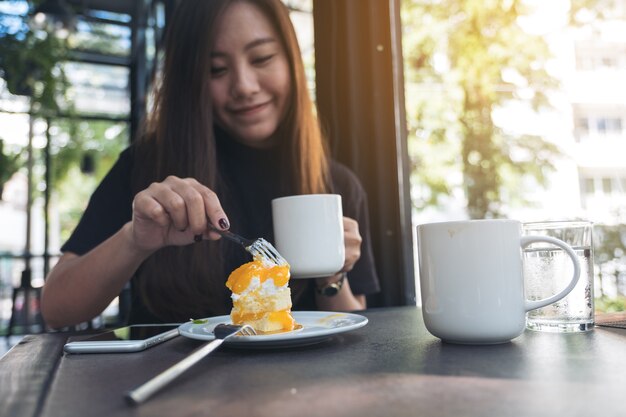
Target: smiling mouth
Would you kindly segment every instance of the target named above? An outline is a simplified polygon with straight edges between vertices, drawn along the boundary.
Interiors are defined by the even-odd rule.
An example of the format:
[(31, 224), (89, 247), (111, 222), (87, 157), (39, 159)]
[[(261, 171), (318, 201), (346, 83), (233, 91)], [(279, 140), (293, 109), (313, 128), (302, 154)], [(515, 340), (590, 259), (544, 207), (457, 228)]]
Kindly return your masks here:
[(236, 115), (239, 116), (245, 116), (254, 115), (259, 112), (263, 110), (269, 103), (265, 102), (267, 103), (263, 103), (251, 106), (247, 106), (242, 108), (232, 109), (231, 112)]

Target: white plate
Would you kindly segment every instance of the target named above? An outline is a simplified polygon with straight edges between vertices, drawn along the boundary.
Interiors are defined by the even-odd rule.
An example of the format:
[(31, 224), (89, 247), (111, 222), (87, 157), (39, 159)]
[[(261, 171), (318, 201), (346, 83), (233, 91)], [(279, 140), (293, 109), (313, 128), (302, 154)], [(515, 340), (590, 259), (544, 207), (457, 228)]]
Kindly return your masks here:
[[(313, 311), (294, 311), (292, 314), (297, 324), (301, 324), (302, 328), (293, 331), (266, 335), (246, 336), (236, 335), (223, 342), (233, 347), (257, 348), (262, 347), (287, 347), (317, 343), (327, 339), (333, 335), (357, 329), (366, 325), (368, 320), (365, 316), (349, 313)], [(182, 336), (194, 339), (209, 341), (214, 339), (213, 328), (220, 323), (232, 323), (229, 315), (208, 318), (206, 323), (196, 324), (192, 322), (183, 323), (178, 329)]]

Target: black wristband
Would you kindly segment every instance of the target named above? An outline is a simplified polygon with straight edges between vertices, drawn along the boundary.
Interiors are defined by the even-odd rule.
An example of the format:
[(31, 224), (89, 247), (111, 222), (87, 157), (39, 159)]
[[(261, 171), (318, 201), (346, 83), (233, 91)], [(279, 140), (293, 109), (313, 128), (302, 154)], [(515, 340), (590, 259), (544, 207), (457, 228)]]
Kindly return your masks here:
[(345, 280), (347, 276), (347, 272), (342, 272), (338, 281), (326, 284), (320, 287), (316, 287), (317, 294), (328, 297), (334, 296), (338, 294), (342, 288)]

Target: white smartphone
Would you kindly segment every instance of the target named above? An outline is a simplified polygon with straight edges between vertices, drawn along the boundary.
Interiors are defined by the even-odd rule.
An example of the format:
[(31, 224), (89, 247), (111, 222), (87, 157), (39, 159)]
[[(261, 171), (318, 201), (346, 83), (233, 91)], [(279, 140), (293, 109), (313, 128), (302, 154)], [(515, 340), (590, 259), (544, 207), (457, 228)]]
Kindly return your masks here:
[(144, 350), (155, 345), (171, 339), (179, 335), (178, 328), (181, 324), (160, 324), (156, 325), (148, 324), (143, 325), (131, 325), (91, 336), (81, 340), (69, 342), (64, 345), (64, 351), (68, 353), (96, 353), (135, 352)]

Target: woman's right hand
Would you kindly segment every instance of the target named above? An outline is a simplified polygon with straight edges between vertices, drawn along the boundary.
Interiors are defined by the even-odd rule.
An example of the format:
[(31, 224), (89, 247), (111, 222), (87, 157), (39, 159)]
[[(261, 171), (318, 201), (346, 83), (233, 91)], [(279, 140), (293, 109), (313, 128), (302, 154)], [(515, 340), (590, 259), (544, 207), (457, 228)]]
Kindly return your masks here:
[(173, 245), (180, 246), (192, 243), (195, 236), (201, 235), (203, 238), (218, 239), (219, 235), (214, 232), (209, 232), (207, 221), (221, 229), (229, 229), (229, 224), (216, 193), (192, 178), (186, 178), (182, 179), (174, 176), (169, 176), (163, 182), (153, 183), (146, 189), (140, 192), (135, 196), (132, 207), (131, 238), (137, 249), (144, 251), (153, 251), (163, 247)]

